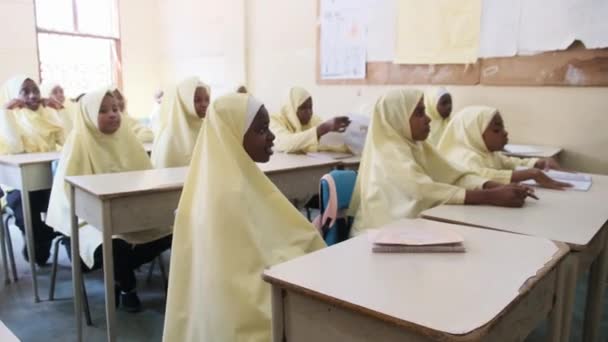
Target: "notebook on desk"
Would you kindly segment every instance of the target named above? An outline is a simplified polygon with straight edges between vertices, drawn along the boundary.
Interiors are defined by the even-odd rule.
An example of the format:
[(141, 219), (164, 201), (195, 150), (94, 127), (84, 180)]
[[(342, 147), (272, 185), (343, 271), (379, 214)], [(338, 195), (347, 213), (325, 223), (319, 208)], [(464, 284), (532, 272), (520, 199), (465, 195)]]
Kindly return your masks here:
[[(592, 176), (588, 174), (580, 173), (573, 173), (554, 170), (549, 170), (547, 171), (543, 171), (546, 175), (554, 180), (562, 182), (572, 184), (572, 188), (566, 188), (570, 190), (583, 191), (588, 191), (592, 184)], [(538, 184), (533, 180), (527, 180), (521, 183), (523, 184), (537, 186)]]
[(464, 239), (457, 233), (449, 228), (439, 227), (405, 227), (400, 224), (400, 220), (380, 228), (380, 229), (372, 235), (372, 251), (375, 253), (458, 253), (465, 252)]

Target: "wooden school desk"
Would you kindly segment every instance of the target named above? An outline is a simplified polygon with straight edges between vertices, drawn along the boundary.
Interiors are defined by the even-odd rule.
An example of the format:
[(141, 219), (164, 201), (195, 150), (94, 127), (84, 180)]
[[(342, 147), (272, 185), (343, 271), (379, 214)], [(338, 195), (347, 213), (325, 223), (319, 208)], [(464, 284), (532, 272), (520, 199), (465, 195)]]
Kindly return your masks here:
[(0, 323), (0, 341), (5, 342), (18, 342), (20, 341), (6, 326), (1, 320)]
[(568, 340), (576, 282), (579, 275), (590, 269), (590, 275), (587, 293), (584, 335), (586, 341), (597, 341), (601, 316), (603, 292), (608, 268), (608, 250), (605, 243), (608, 238), (608, 211), (606, 205), (606, 199), (608, 195), (608, 176), (593, 175), (593, 184), (588, 192), (582, 192), (570, 190), (562, 191), (543, 189), (537, 189), (538, 201), (528, 199), (523, 209), (516, 209), (486, 206), (467, 206), (443, 205), (423, 212), (423, 216), (430, 219), (452, 222), (547, 238), (556, 241), (567, 243), (572, 251), (568, 257), (571, 268), (567, 280), (568, 293), (565, 300), (564, 321), (565, 332), (564, 340)]
[(34, 191), (51, 189), (53, 180), (51, 168), (51, 163), (60, 158), (60, 152), (48, 152), (46, 153), (29, 153), (0, 156), (0, 184), (14, 188), (21, 191), (21, 197), (26, 237), (25, 242), (28, 253), (33, 285), (35, 303), (40, 301), (38, 291), (37, 274), (35, 262), (35, 253), (32, 220), (31, 222), (30, 192)]
[(562, 148), (556, 147), (533, 145), (507, 144), (505, 147), (505, 154), (511, 156), (523, 158), (557, 158), (562, 151)]
[(267, 269), (262, 277), (272, 285), (272, 312), (273, 340), (294, 342), (309, 341), (521, 341), (549, 315), (552, 341), (557, 341), (560, 335), (561, 301), (553, 301), (561, 291), (559, 278), (563, 275), (563, 261), (568, 249), (567, 245), (540, 238), (485, 230), (480, 230), (419, 219), (400, 222), (417, 226), (439, 224), (451, 227), (465, 238), (466, 253), (427, 253), (375, 254), (371, 252), (371, 237), (363, 235)]
[[(114, 285), (111, 237), (117, 234), (145, 230), (156, 227), (173, 224), (174, 215), (188, 171), (187, 167), (95, 175), (65, 177), (71, 188), (72, 242), (78, 241), (76, 223), (78, 218), (87, 222), (103, 232), (103, 256), (106, 303), (107, 335), (109, 341), (116, 341), (114, 294)], [(300, 199), (317, 192), (320, 176), (330, 171), (337, 163), (312, 159), (305, 156), (277, 154), (271, 158), (271, 162), (258, 165), (288, 198)], [(80, 307), (82, 302), (81, 291), (74, 291), (75, 312), (77, 323), (78, 341), (82, 341), (82, 320)], [(74, 289), (81, 289), (80, 263), (73, 263), (73, 275)], [(72, 243), (72, 255), (79, 255), (78, 244)]]

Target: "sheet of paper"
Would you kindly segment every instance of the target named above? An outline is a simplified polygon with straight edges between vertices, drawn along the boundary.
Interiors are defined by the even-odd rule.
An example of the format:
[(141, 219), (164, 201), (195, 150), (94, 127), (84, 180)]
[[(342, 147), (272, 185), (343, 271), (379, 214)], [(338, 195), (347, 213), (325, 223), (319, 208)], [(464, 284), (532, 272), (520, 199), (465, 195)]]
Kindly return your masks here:
[(481, 0), (427, 0), (423, 1), (417, 0), (399, 0), (397, 13), (397, 38), (395, 63), (408, 64), (449, 64), (474, 63), (477, 59), (479, 48), (481, 5)]
[(349, 114), (348, 117), (350, 118), (351, 122), (349, 126), (344, 133), (344, 142), (354, 154), (361, 155), (363, 150), (369, 126), (370, 122), (370, 117), (365, 115), (355, 114)]
[(397, 0), (368, 0), (367, 13), (368, 18), (367, 25), (367, 61), (393, 61), (395, 56), (397, 8)]
[(405, 226), (399, 221), (395, 221), (380, 228), (380, 230), (375, 234), (374, 243), (384, 245), (399, 245), (420, 246), (431, 245), (454, 244), (465, 242), (462, 236), (449, 228), (434, 226), (421, 226), (417, 227)]
[(541, 151), (533, 147), (534, 146), (523, 145), (507, 144), (504, 148), (506, 152), (513, 154), (523, 155), (530, 154), (530, 155), (540, 153)]
[(307, 155), (314, 158), (326, 160), (337, 160), (349, 158), (353, 156), (353, 155), (349, 153), (331, 152), (308, 152)]
[(365, 12), (367, 0), (321, 0), (321, 41), (320, 66), (322, 79), (364, 79), (366, 75), (366, 27), (367, 17)]
[(581, 40), (588, 49), (599, 48), (608, 46), (608, 20), (608, 1), (602, 0), (527, 0), (522, 2), (521, 15), (518, 44), (519, 54), (532, 54), (546, 51), (563, 50), (570, 46), (575, 39)]
[(507, 57), (516, 56), (518, 49), (519, 25), (522, 0), (483, 0), (481, 18), (479, 57), (487, 58), (492, 57)]
[[(588, 174), (580, 173), (575, 173), (565, 172), (554, 170), (549, 170), (544, 173), (551, 178), (558, 181), (568, 183), (572, 185), (572, 188), (567, 188), (567, 190), (587, 191), (591, 188), (592, 184), (592, 176)], [(539, 185), (533, 180), (528, 180), (521, 183), (528, 185), (537, 186)]]

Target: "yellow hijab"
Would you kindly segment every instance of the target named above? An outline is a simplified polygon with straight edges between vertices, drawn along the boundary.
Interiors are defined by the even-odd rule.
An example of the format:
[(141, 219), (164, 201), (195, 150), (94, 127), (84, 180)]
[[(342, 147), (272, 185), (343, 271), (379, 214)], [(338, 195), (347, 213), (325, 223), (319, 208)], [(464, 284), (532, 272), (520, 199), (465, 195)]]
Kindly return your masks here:
[(11, 110), (3, 109), (12, 99), (18, 98), (23, 82), (28, 79), (34, 80), (30, 77), (21, 75), (12, 78), (7, 81), (0, 91), (0, 133), (2, 134), (0, 138), (0, 154), (47, 152), (57, 150), (58, 146), (63, 144), (64, 134), (57, 112), (51, 108), (47, 108), (41, 105), (36, 112), (26, 108)]
[[(73, 127), (73, 121), (77, 111), (78, 111), (78, 105), (66, 96), (65, 100), (62, 104), (63, 108), (57, 111), (59, 115), (64, 132), (65, 136), (67, 137), (71, 131)], [(41, 96), (45, 98), (51, 98), (53, 91), (56, 87), (61, 87), (60, 83), (53, 81), (44, 81), (40, 86)]]
[(440, 153), (449, 160), (467, 169), (471, 169), (482, 176), (501, 183), (510, 183), (513, 169), (518, 166), (533, 166), (537, 159), (523, 160), (523, 159), (507, 157), (500, 151), (492, 152), (488, 150), (483, 139), (483, 134), (494, 117), (499, 111), (495, 108), (484, 106), (470, 106), (464, 108), (455, 115), (447, 127), (437, 147)]
[(442, 87), (438, 88), (433, 88), (424, 92), (424, 100), (426, 113), (431, 119), (431, 131), (426, 141), (436, 147), (444, 131), (450, 120), (451, 116), (447, 118), (443, 118), (437, 109), (437, 106), (441, 97), (450, 93), (445, 88)]
[(288, 201), (250, 158), (242, 146), (247, 117), (254, 116), (261, 105), (250, 106), (257, 101), (245, 94), (230, 94), (218, 98), (212, 105), (200, 133), (191, 165), (180, 201), (175, 222), (170, 278), (163, 341), (233, 341), (266, 342), (271, 340), (271, 320), (270, 287), (260, 279), (265, 268), (324, 247), (324, 243), (317, 231)]
[(412, 140), (409, 119), (423, 95), (419, 90), (393, 90), (381, 97), (375, 105), (354, 191), (350, 206), (350, 212), (355, 215), (353, 234), (358, 234), (369, 228), (374, 228), (399, 219), (416, 217), (424, 210), (447, 202), (454, 203), (464, 203), (465, 189), (481, 188), (486, 180), (460, 170), (441, 157), (433, 147), (426, 142), (419, 142)]
[[(97, 127), (97, 119), (102, 101), (106, 94), (111, 94), (111, 89), (103, 88), (98, 90), (87, 93), (79, 102), (79, 110), (75, 118), (73, 133), (69, 137), (65, 144), (59, 164), (54, 178), (46, 221), (49, 226), (66, 235), (70, 236), (69, 193), (69, 187), (65, 182), (66, 176), (100, 174), (144, 170), (153, 168), (143, 145), (137, 139), (129, 127), (122, 124), (116, 132), (110, 135), (102, 133)], [(159, 227), (159, 229), (122, 235), (120, 237), (134, 244), (148, 242), (170, 234), (170, 227)]]
[(314, 114), (308, 124), (302, 125), (297, 115), (298, 108), (307, 100), (311, 97), (310, 93), (302, 87), (294, 87), (289, 90), (288, 103), (281, 108), (280, 115), (286, 125), (292, 133), (296, 133), (304, 131), (317, 126), (322, 120)]
[(162, 168), (188, 166), (192, 157), (192, 153), (203, 121), (204, 120), (198, 117), (194, 105), (194, 95), (197, 87), (204, 87), (210, 95), (210, 88), (200, 81), (198, 77), (192, 77), (182, 81), (174, 87), (172, 94), (167, 94), (163, 98), (161, 113), (161, 121), (159, 133), (155, 140), (152, 152), (152, 161), (155, 168)]

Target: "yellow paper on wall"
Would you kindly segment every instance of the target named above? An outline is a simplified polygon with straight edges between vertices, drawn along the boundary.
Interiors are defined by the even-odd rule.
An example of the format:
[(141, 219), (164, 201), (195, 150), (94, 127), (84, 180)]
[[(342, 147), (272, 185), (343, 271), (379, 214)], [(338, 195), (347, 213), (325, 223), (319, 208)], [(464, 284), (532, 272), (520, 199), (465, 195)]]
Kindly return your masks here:
[(455, 64), (474, 63), (477, 59), (479, 48), (479, 44), (481, 9), (481, 0), (398, 0), (397, 37), (395, 63), (404, 64)]

